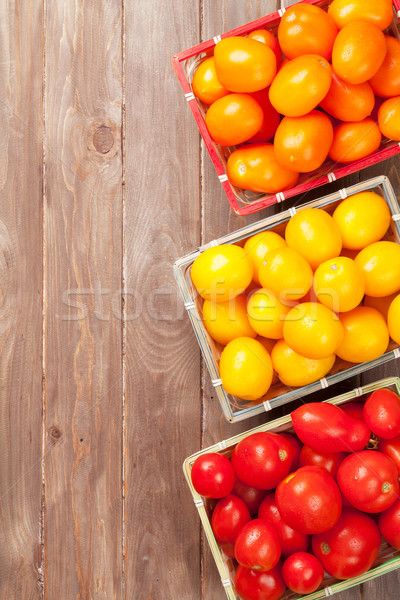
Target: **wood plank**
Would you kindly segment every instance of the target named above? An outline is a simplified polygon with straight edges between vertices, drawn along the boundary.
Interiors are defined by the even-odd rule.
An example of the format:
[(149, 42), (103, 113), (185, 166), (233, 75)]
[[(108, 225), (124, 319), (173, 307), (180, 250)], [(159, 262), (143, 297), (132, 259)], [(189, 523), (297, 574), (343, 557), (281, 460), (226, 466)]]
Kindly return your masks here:
[[(126, 4), (126, 173), (125, 278), (127, 291), (126, 362), (126, 574), (125, 597), (130, 600), (157, 600), (163, 598), (185, 600), (200, 598), (199, 520), (180, 467), (185, 458), (200, 448), (200, 361), (197, 343), (174, 281), (172, 267), (174, 260), (198, 246), (200, 241), (199, 162), (199, 140), (193, 118), (171, 66), (171, 56), (199, 41), (199, 19), (198, 2), (141, 0)], [(128, 291), (135, 289), (136, 299)]]
[(10, 600), (32, 600), (41, 598), (41, 505), (42, 489), (41, 466), (42, 444), (41, 420), (42, 406), (42, 154), (43, 137), (42, 116), (43, 107), (42, 84), (43, 77), (42, 4), (38, 2), (28, 3), (22, 12), (17, 3), (7, 0), (0, 4), (0, 84), (2, 92), (0, 103), (0, 118), (2, 125), (0, 145), (0, 421), (0, 485), (1, 493), (0, 516), (0, 597)]
[(96, 600), (120, 598), (122, 591), (122, 423), (123, 406), (121, 294), (122, 282), (122, 190), (121, 120), (123, 91), (122, 80), (122, 4), (120, 0), (100, 0), (95, 3), (79, 0), (47, 3), (46, 26), (46, 195), (45, 218), (46, 268), (46, 437), (45, 480), (45, 598)]

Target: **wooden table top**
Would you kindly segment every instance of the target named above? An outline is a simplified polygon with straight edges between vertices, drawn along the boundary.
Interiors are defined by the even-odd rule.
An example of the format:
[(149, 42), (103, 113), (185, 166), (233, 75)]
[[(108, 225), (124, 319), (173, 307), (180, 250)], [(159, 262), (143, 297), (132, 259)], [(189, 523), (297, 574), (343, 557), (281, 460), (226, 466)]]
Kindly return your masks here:
[[(0, 598), (6, 600), (222, 600), (225, 596), (182, 473), (183, 459), (203, 447), (262, 423), (262, 418), (232, 426), (223, 419), (173, 277), (173, 260), (202, 244), (261, 217), (239, 218), (231, 212), (170, 63), (173, 54), (278, 8), (279, 2), (251, 0), (52, 0), (6, 0), (0, 4), (1, 153), (0, 158), (0, 490)], [(342, 594), (337, 599), (390, 600), (398, 597), (400, 576), (394, 573)], [(389, 175), (396, 191), (400, 192), (397, 158), (329, 186), (330, 190), (382, 173)], [(358, 380), (357, 384), (400, 372), (394, 361)]]

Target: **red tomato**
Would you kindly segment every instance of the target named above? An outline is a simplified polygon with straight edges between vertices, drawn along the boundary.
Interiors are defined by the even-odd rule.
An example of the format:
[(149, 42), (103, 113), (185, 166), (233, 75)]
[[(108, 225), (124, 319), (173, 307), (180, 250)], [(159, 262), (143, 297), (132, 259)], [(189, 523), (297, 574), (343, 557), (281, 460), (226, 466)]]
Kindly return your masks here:
[(356, 509), (370, 513), (378, 513), (390, 507), (396, 500), (399, 494), (398, 470), (393, 460), (381, 452), (366, 450), (349, 455), (341, 464), (338, 469), (337, 480), (341, 491)]
[(324, 576), (324, 570), (322, 564), (316, 557), (309, 553), (305, 552), (297, 552), (288, 558), (283, 565), (282, 571), (282, 575), (285, 583), (289, 589), (299, 594), (310, 594), (319, 588)]
[(221, 498), (230, 493), (233, 487), (235, 479), (233, 467), (228, 459), (223, 455), (216, 453), (208, 453), (198, 457), (194, 463), (191, 472), (191, 478), (194, 487), (199, 494), (207, 498)]
[(225, 553), (230, 557), (234, 558), (234, 546), (238, 533), (245, 524), (251, 520), (249, 511), (245, 503), (238, 497), (230, 494), (218, 501), (212, 515), (211, 524), (212, 529), (217, 542)]
[(364, 422), (363, 412), (364, 402), (352, 401), (341, 405), (342, 410), (350, 417), (357, 420)]
[(281, 554), (281, 541), (277, 530), (274, 525), (261, 519), (254, 519), (244, 525), (237, 536), (234, 548), (235, 556), (238, 563), (247, 568), (252, 568), (258, 571), (268, 571), (278, 564)]
[(269, 88), (264, 89), (250, 94), (257, 102), (263, 111), (263, 121), (261, 127), (258, 132), (247, 141), (249, 143), (268, 142), (274, 136), (280, 122), (280, 115), (272, 105), (269, 99)]
[(245, 503), (248, 508), (251, 515), (253, 516), (257, 514), (260, 505), (267, 492), (253, 487), (248, 486), (236, 478), (232, 493), (242, 499)]
[(381, 539), (378, 527), (371, 517), (352, 508), (344, 508), (341, 516), (335, 526), (325, 533), (314, 535), (312, 539), (313, 552), (323, 565), (326, 572), (338, 579), (345, 579), (358, 576), (370, 569), (378, 555)]
[(296, 552), (305, 551), (309, 548), (310, 537), (307, 535), (294, 530), (285, 523), (282, 518), (276, 505), (274, 493), (267, 495), (261, 503), (258, 513), (258, 517), (273, 524), (276, 528), (280, 536), (282, 545), (282, 556), (288, 556)]
[(299, 458), (302, 446), (302, 445), (298, 438), (294, 435), (286, 432), (279, 433), (279, 435), (288, 441), (291, 446), (292, 446), (293, 458), (290, 468), (290, 472), (291, 471), (297, 470), (299, 466)]
[(325, 469), (335, 478), (339, 467), (339, 466), (347, 455), (345, 452), (336, 452), (328, 453), (318, 452), (307, 446), (303, 446), (300, 455), (300, 467), (311, 465), (319, 466)]
[(388, 439), (392, 439), (400, 435), (400, 398), (395, 392), (389, 389), (379, 389), (371, 393), (365, 402), (363, 412), (365, 421), (367, 425), (379, 438)]
[(315, 466), (300, 467), (296, 472), (292, 473), (280, 482), (276, 490), (276, 503), (283, 519), (291, 528), (306, 534), (320, 533), (332, 527), (337, 521), (340, 515), (342, 504), (340, 491), (334, 479), (325, 469)]
[(398, 550), (400, 550), (400, 498), (388, 509), (380, 514), (378, 524), (381, 534), (392, 546)]
[(292, 454), (287, 451), (288, 442), (277, 434), (273, 434), (266, 432), (259, 432), (248, 436), (239, 442), (234, 449), (231, 460), (235, 472), (238, 479), (249, 486), (267, 490), (275, 488), (280, 481), (288, 474), (292, 458)]
[(380, 440), (379, 444), (377, 449), (385, 454), (391, 458), (395, 463), (397, 467), (399, 475), (400, 477), (400, 436), (390, 440)]
[(281, 570), (279, 564), (267, 572), (258, 572), (254, 570), (243, 567), (239, 565), (235, 577), (235, 585), (237, 592), (243, 600), (279, 600), (285, 591), (285, 585), (281, 575)]

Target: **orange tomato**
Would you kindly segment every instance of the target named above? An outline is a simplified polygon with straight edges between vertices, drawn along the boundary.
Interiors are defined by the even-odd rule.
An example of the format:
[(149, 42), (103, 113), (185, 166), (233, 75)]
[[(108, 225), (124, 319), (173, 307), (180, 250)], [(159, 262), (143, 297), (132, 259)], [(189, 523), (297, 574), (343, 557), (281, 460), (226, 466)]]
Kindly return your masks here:
[(290, 61), (280, 69), (270, 87), (270, 101), (277, 111), (286, 116), (296, 117), (305, 115), (315, 108), (325, 96), (329, 90), (332, 78), (331, 67), (327, 60), (321, 56), (314, 54), (308, 54), (296, 58)]
[(299, 3), (287, 9), (281, 19), (278, 31), (278, 37), (280, 45), (285, 56), (291, 59), (295, 58), (304, 54), (317, 54), (322, 56), (328, 60), (331, 58), (333, 45), (338, 30), (332, 18), (323, 10), (317, 6), (307, 4)]
[(263, 43), (272, 49), (276, 57), (277, 65), (279, 65), (282, 59), (282, 51), (276, 38), (271, 32), (265, 29), (258, 29), (253, 31), (248, 34), (248, 39), (252, 39), (257, 41)]
[(378, 72), (371, 78), (370, 83), (373, 90), (376, 95), (386, 98), (400, 95), (400, 41), (390, 36), (385, 36), (385, 40), (387, 48), (387, 54)]
[(375, 103), (375, 98), (374, 93), (369, 83), (365, 82), (360, 84), (351, 84), (340, 79), (336, 73), (332, 70), (332, 81), (331, 86), (327, 94), (320, 104), (325, 111), (335, 118), (347, 122), (354, 122), (363, 120), (372, 113)]
[(234, 145), (239, 144), (249, 139), (259, 130), (262, 125), (263, 119), (263, 112), (256, 100), (247, 94), (230, 94), (215, 101), (209, 108), (205, 117), (205, 123), (211, 136), (215, 142), (223, 146)]
[(243, 189), (259, 192), (268, 193), (276, 193), (290, 188), (296, 185), (300, 174), (284, 168), (277, 161), (273, 144), (254, 144), (239, 148), (230, 155), (227, 162), (227, 172), (228, 178), (231, 184)]
[(218, 79), (225, 88), (234, 92), (253, 92), (264, 88), (270, 85), (276, 73), (276, 58), (273, 50), (269, 47), (254, 40), (238, 36), (234, 36), (221, 40), (216, 46), (214, 52), (215, 66)]
[(328, 13), (340, 29), (349, 23), (356, 20), (362, 20), (370, 22), (382, 30), (386, 29), (393, 20), (393, 5), (392, 0), (333, 0), (328, 9)]
[(267, 142), (274, 136), (280, 121), (280, 116), (279, 114), (272, 105), (269, 99), (269, 87), (250, 94), (259, 104), (263, 112), (263, 120), (262, 125), (258, 132), (247, 141), (250, 143)]
[(382, 134), (388, 138), (393, 140), (400, 141), (400, 96), (387, 99), (380, 107), (378, 113), (378, 125)]
[(362, 121), (353, 123), (343, 123), (337, 126), (334, 130), (334, 139), (329, 154), (330, 158), (334, 161), (340, 163), (350, 163), (361, 159), (373, 153), (378, 149), (381, 142), (381, 133), (377, 124), (371, 118), (367, 118)]
[(371, 23), (364, 21), (354, 21), (343, 27), (343, 28), (338, 34), (334, 43), (332, 57), (332, 66), (334, 70), (340, 78), (350, 83), (357, 84), (363, 83), (367, 81), (377, 73), (385, 58), (387, 50), (385, 41), (385, 37), (381, 30)]
[(194, 94), (203, 102), (208, 105), (212, 104), (216, 100), (230, 93), (229, 91), (222, 86), (217, 77), (215, 69), (214, 58), (210, 57), (201, 62), (194, 74), (193, 79), (192, 86)]
[(333, 140), (333, 128), (329, 117), (319, 111), (313, 110), (309, 114), (299, 117), (284, 117), (279, 126), (276, 132), (274, 142), (275, 152), (278, 162), (284, 167), (288, 169), (303, 173), (312, 171), (318, 168), (325, 161)]

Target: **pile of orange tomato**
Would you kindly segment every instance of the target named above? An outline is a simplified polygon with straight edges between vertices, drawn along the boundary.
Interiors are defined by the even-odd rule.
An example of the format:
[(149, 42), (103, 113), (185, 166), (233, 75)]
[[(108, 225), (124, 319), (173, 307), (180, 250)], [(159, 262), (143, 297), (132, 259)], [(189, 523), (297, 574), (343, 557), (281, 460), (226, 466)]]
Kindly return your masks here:
[(194, 94), (208, 107), (204, 120), (212, 138), (218, 145), (235, 147), (227, 160), (227, 174), (231, 184), (243, 189), (265, 193), (277, 193), (296, 186), (300, 173), (311, 173), (318, 169), (328, 157), (336, 163), (352, 163), (377, 151), (383, 137), (400, 141), (400, 41), (386, 32), (393, 19), (392, 0), (333, 0), (327, 11), (315, 5), (300, 3), (288, 8), (281, 18), (276, 37), (266, 29), (252, 31), (247, 37), (235, 36), (223, 39), (215, 47), (214, 54), (201, 62), (194, 74), (192, 85)]

